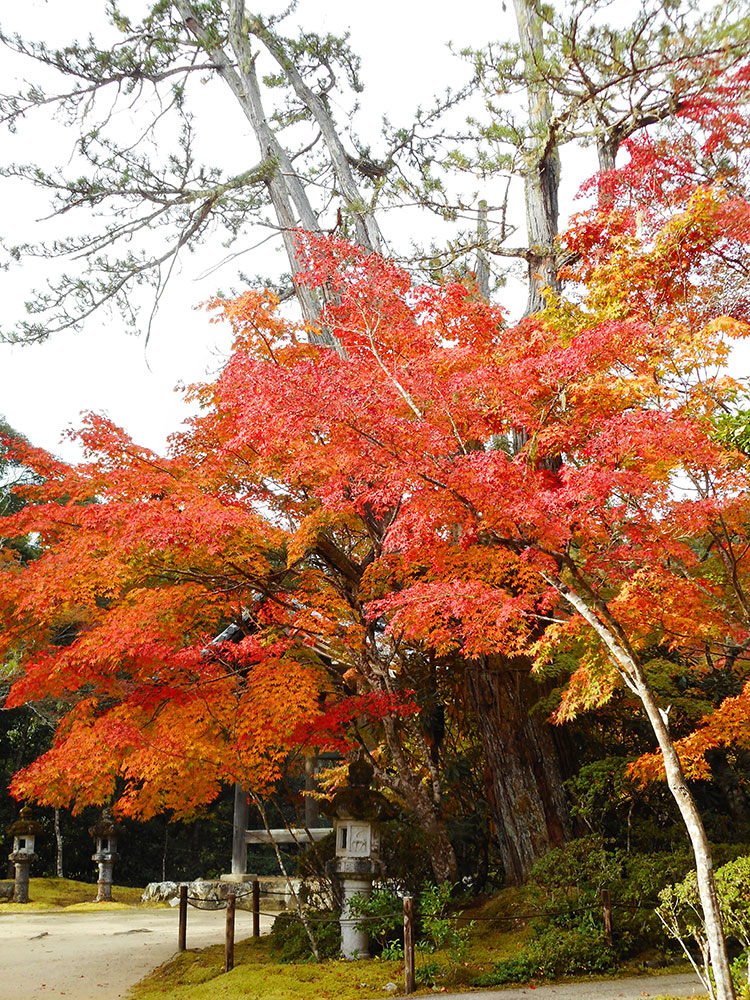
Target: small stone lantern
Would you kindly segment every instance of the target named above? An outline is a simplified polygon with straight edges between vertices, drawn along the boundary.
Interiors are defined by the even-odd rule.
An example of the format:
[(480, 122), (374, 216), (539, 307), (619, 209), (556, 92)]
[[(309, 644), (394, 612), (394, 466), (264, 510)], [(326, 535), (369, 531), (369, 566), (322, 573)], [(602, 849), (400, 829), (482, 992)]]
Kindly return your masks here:
[(115, 820), (109, 807), (104, 807), (101, 817), (89, 830), (90, 835), (94, 838), (96, 847), (92, 860), (98, 864), (98, 887), (95, 902), (106, 901), (112, 901), (113, 868), (115, 862), (120, 856), (117, 852), (117, 841), (122, 832), (122, 825)]
[(349, 785), (336, 791), (330, 802), (322, 805), (323, 811), (334, 817), (335, 849), (335, 869), (341, 881), (344, 897), (340, 920), (341, 932), (341, 954), (346, 959), (355, 959), (368, 954), (368, 936), (350, 910), (349, 901), (357, 895), (369, 898), (373, 879), (380, 867), (380, 822), (392, 818), (396, 812), (382, 794), (370, 788), (373, 773), (371, 765), (363, 760), (358, 760), (349, 765)]
[(15, 879), (13, 901), (20, 903), (29, 903), (29, 879), (30, 865), (38, 859), (35, 850), (35, 838), (42, 833), (42, 828), (37, 822), (31, 819), (31, 808), (25, 805), (20, 812), (20, 818), (8, 827), (8, 832), (13, 838), (13, 849), (9, 857), (15, 868)]

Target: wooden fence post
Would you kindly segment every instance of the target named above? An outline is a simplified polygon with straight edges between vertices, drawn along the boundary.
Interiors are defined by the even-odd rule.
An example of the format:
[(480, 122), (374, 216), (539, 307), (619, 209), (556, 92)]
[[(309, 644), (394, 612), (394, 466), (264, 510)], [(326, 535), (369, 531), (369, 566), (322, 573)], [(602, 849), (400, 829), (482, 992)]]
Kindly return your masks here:
[(234, 949), (235, 927), (236, 895), (232, 893), (227, 895), (226, 918), (225, 959), (224, 971), (228, 972), (232, 970), (234, 966)]
[(260, 886), (259, 881), (257, 878), (252, 881), (252, 933), (253, 937), (260, 937)]
[(605, 940), (611, 948), (613, 944), (613, 930), (612, 911), (610, 891), (607, 889), (603, 889), (601, 894), (602, 904), (602, 910)]
[(186, 936), (187, 912), (188, 898), (187, 900), (188, 888), (187, 884), (180, 886), (179, 909), (178, 942), (178, 951), (183, 953), (186, 949)]
[(404, 930), (405, 994), (412, 994), (415, 989), (415, 964), (414, 941), (413, 900), (412, 896), (406, 896), (403, 901), (404, 909)]

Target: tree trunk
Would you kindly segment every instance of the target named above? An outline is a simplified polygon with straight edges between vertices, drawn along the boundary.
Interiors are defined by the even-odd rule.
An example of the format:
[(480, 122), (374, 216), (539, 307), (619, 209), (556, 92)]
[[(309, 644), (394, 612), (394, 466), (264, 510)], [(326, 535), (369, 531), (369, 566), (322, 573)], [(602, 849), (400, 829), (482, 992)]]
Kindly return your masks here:
[(245, 875), (247, 868), (247, 850), (246, 833), (248, 826), (248, 794), (239, 782), (235, 782), (234, 790), (233, 831), (232, 842), (232, 848), (231, 871), (232, 875)]
[(550, 726), (541, 715), (530, 714), (529, 709), (539, 693), (529, 675), (529, 662), (520, 658), (513, 661), (485, 663), (467, 669), (467, 691), (479, 731), (488, 767), (489, 798), (507, 881), (519, 885), (536, 861), (552, 848), (562, 846), (571, 835), (571, 823), (562, 784), (563, 778), (558, 749)]
[(533, 0), (514, 0), (521, 51), (523, 55), (527, 80), (527, 98), (530, 137), (526, 149), (524, 173), (526, 214), (529, 252), (528, 259), (528, 276), (529, 286), (526, 316), (544, 309), (546, 288), (559, 289), (556, 258), (556, 240), (558, 233), (558, 193), (560, 178), (560, 161), (553, 127), (551, 102), (547, 85), (540, 78), (539, 69), (544, 59), (544, 42), (541, 22)]
[[(396, 725), (392, 719), (383, 719), (385, 741), (396, 765), (395, 770), (383, 770), (373, 756), (369, 757), (376, 778), (384, 786), (390, 788), (413, 814), (428, 840), (431, 865), (437, 882), (454, 884), (458, 878), (458, 865), (455, 852), (448, 836), (447, 827), (442, 813), (440, 781), (436, 763), (431, 760), (428, 747), (417, 727), (410, 727), (406, 720), (400, 725)], [(408, 764), (402, 744), (405, 732), (410, 738), (412, 748), (420, 752), (423, 764), (431, 779), (425, 782)]]
[(640, 700), (651, 725), (663, 758), (668, 786), (674, 798), (689, 837), (695, 860), (698, 891), (702, 907), (708, 941), (711, 968), (715, 979), (717, 1000), (735, 1000), (718, 898), (715, 885), (711, 852), (700, 814), (685, 780), (680, 761), (667, 725), (667, 714), (659, 708), (640, 664), (632, 649), (624, 632), (612, 615), (604, 602), (589, 603), (559, 578), (545, 577), (598, 635), (625, 684)]
[(455, 852), (448, 836), (445, 820), (436, 807), (417, 791), (412, 791), (411, 796), (401, 785), (400, 793), (406, 804), (414, 814), (420, 827), (427, 837), (430, 862), (437, 883), (455, 884), (458, 879), (458, 866)]
[(645, 678), (641, 675), (634, 685), (651, 724), (663, 757), (668, 786), (674, 798), (686, 828), (695, 859), (697, 882), (705, 923), (712, 969), (715, 979), (717, 1000), (736, 1000), (731, 976), (714, 876), (713, 863), (710, 847), (702, 820), (694, 799), (686, 783), (679, 758), (668, 730), (664, 716), (658, 707)]
[(63, 840), (60, 821), (60, 808), (54, 807), (54, 831), (56, 848), (55, 861), (55, 870), (57, 878), (64, 878), (63, 857)]

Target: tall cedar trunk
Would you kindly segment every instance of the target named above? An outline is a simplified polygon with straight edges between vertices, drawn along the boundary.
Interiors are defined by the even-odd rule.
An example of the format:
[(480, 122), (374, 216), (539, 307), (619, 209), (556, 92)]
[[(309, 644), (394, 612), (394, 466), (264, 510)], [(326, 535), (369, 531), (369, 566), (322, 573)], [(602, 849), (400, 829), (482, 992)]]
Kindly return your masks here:
[(520, 658), (514, 661), (485, 661), (467, 670), (467, 691), (480, 734), (488, 768), (488, 793), (507, 881), (516, 884), (521, 883), (533, 864), (551, 848), (560, 846), (571, 836), (571, 825), (562, 784), (563, 778), (557, 745), (549, 725), (541, 715), (530, 714), (529, 707), (538, 697), (538, 688), (531, 679), (529, 662)]
[[(560, 757), (560, 743), (543, 717), (529, 713), (540, 692), (530, 677), (530, 665), (527, 660), (503, 661), (496, 659), (467, 669), (467, 692), (476, 719), (488, 767), (488, 788), (491, 807), (507, 881), (520, 884), (534, 863), (552, 847), (560, 846), (572, 835), (571, 822), (563, 786), (563, 769)], [(524, 169), (526, 215), (529, 251), (527, 316), (544, 308), (544, 289), (559, 289), (556, 265), (556, 247), (560, 167), (556, 139), (551, 126), (552, 110), (548, 89), (537, 73), (545, 55), (542, 28), (533, 0), (514, 0), (520, 45), (529, 81), (527, 88), (530, 139), (527, 146)], [(514, 443), (521, 448), (525, 437), (517, 433)]]

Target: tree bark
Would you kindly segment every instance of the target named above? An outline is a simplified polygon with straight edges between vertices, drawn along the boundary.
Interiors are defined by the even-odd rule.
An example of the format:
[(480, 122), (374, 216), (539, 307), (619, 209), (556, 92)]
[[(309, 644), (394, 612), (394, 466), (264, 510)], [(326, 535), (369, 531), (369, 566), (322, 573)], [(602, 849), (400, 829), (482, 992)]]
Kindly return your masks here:
[(530, 714), (529, 709), (539, 693), (529, 675), (529, 662), (520, 658), (515, 661), (483, 663), (468, 668), (466, 677), (467, 691), (479, 731), (487, 763), (489, 800), (507, 881), (514, 884), (522, 883), (535, 862), (552, 848), (562, 846), (571, 835), (571, 822), (562, 783), (563, 777), (558, 750), (550, 726), (541, 715)]
[(549, 90), (539, 71), (544, 59), (544, 42), (541, 22), (533, 0), (513, 0), (527, 80), (527, 98), (530, 138), (526, 149), (524, 173), (526, 215), (529, 251), (528, 258), (528, 279), (529, 285), (526, 316), (544, 309), (546, 288), (559, 289), (556, 256), (556, 240), (558, 233), (558, 194), (560, 179), (560, 164)]

